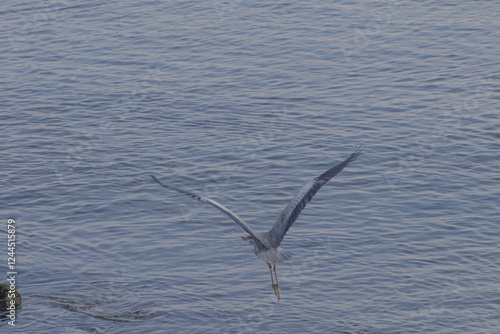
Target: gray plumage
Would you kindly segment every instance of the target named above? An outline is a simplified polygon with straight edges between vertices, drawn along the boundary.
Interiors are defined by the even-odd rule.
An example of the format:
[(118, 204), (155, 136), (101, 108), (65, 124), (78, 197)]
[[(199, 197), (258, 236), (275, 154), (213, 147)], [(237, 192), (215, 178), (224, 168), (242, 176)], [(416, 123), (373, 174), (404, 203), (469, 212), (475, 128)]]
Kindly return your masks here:
[(202, 202), (210, 204), (218, 209), (232, 219), (244, 229), (249, 235), (245, 240), (254, 246), (255, 255), (259, 259), (269, 263), (275, 263), (285, 261), (291, 257), (293, 253), (283, 250), (279, 246), (286, 233), (295, 221), (301, 212), (321, 187), (337, 174), (343, 170), (343, 168), (362, 154), (362, 150), (359, 146), (347, 159), (331, 168), (302, 187), (290, 201), (273, 226), (268, 232), (256, 232), (240, 217), (223, 205), (209, 198), (184, 190), (183, 190), (161, 183), (156, 177), (152, 176), (153, 180), (162, 186), (189, 196)]

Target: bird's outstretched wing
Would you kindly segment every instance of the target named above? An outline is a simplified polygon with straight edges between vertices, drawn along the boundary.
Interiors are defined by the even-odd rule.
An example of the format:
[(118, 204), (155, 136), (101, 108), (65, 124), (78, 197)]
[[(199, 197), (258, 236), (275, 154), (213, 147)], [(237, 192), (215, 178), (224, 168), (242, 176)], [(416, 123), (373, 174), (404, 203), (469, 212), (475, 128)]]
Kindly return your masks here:
[(272, 241), (270, 246), (278, 247), (286, 233), (295, 221), (308, 202), (310, 202), (313, 197), (321, 187), (337, 174), (343, 170), (343, 168), (362, 154), (362, 147), (357, 147), (350, 157), (345, 160), (314, 179), (302, 187), (291, 200), (285, 208), (269, 232), (267, 232)]
[(173, 190), (191, 197), (202, 202), (210, 204), (215, 207), (228, 216), (232, 219), (244, 229), (250, 236), (264, 244), (264, 242), (259, 238), (254, 230), (241, 218), (233, 212), (223, 205), (215, 201), (188, 191), (179, 189), (172, 186), (166, 185), (160, 182), (155, 176), (151, 175), (154, 181), (155, 181), (162, 186), (169, 189)]

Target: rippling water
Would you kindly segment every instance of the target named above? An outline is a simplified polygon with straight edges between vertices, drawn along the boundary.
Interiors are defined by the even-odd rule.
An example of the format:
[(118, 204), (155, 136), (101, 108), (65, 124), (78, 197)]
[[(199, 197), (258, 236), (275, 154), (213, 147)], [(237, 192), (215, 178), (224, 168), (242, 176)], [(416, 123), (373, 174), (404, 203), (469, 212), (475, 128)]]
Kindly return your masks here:
[[(17, 220), (17, 286), (24, 297), (14, 330), (3, 318), (1, 330), (25, 333), (500, 333), (499, 169), (500, 115), (499, 111), (500, 7), (496, 2), (380, 1), (363, 2), (210, 0), (198, 2), (75, 1), (55, 0), (0, 5), (2, 56), (0, 64), (2, 176), (1, 210), (4, 229), (9, 218)], [(227, 205), (260, 231), (268, 230), (298, 187), (348, 156), (357, 144), (363, 146), (366, 153), (320, 190), (288, 233), (281, 246), (296, 255), (278, 266), (282, 300), (278, 303), (272, 291), (267, 265), (255, 259), (252, 248), (238, 238), (245, 235), (241, 228), (214, 208), (165, 190), (150, 180), (150, 173), (170, 184), (207, 195)], [(7, 274), (6, 255), (0, 265)]]

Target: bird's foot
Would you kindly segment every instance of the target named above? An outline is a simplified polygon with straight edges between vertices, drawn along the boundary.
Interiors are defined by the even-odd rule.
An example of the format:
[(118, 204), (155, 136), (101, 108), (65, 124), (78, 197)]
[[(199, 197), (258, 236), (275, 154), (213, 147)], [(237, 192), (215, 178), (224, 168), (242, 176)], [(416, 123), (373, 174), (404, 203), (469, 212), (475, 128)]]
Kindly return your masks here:
[(278, 285), (277, 284), (273, 284), (273, 289), (278, 299), (279, 302), (280, 299), (280, 289)]

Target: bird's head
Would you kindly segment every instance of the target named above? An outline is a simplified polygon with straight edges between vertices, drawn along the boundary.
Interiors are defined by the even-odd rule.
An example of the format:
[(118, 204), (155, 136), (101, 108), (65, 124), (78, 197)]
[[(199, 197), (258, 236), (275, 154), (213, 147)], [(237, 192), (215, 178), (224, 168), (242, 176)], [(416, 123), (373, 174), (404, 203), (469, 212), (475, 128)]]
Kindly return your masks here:
[(255, 243), (253, 239), (254, 239), (253, 237), (249, 235), (250, 236), (245, 237), (241, 237), (241, 239), (247, 242), (248, 244), (252, 245), (256, 244)]

